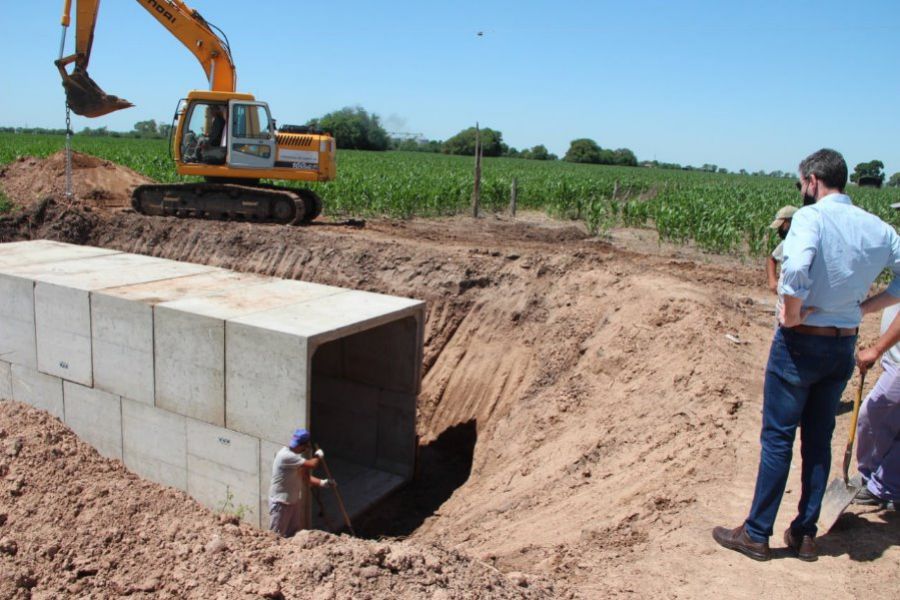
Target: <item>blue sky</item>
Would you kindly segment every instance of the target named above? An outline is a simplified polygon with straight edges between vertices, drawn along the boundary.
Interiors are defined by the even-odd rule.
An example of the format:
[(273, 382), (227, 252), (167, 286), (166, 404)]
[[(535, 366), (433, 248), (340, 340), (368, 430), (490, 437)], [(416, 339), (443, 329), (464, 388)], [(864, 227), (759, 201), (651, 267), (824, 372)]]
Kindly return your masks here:
[[(841, 151), (850, 165), (876, 158), (884, 162), (888, 174), (900, 171), (900, 2), (879, 0), (862, 4), (830, 1), (579, 1), (333, 2), (192, 0), (188, 4), (226, 32), (238, 70), (238, 88), (268, 102), (278, 123), (300, 123), (341, 107), (359, 105), (380, 116), (388, 131), (420, 133), (431, 139), (444, 139), (475, 123), (501, 130), (507, 143), (520, 149), (542, 143), (561, 156), (572, 139), (588, 136), (607, 148), (629, 147), (641, 158), (698, 165), (712, 163), (732, 169), (794, 170), (800, 158), (825, 145)], [(103, 126), (129, 131), (135, 122), (150, 118), (169, 123), (177, 101), (189, 90), (207, 86), (197, 61), (135, 1), (105, 0), (101, 8), (89, 73), (106, 91), (131, 100), (137, 107), (96, 119), (75, 118), (74, 129)], [(6, 58), (0, 77), (0, 125), (63, 127), (63, 93), (52, 61), (59, 55), (61, 1), (1, 2), (0, 50)], [(74, 47), (70, 31), (67, 52)]]

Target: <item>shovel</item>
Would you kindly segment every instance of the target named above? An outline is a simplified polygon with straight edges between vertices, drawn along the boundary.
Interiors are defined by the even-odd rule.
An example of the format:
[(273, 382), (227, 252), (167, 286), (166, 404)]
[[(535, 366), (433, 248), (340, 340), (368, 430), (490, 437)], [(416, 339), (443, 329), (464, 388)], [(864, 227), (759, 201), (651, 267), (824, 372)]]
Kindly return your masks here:
[[(334, 490), (338, 504), (346, 525), (352, 536), (356, 535), (348, 515), (345, 508), (341, 494), (336, 486), (332, 488)], [(333, 481), (333, 476), (323, 456), (321, 460), (322, 465), (326, 473), (328, 479)], [(315, 447), (317, 451), (319, 447), (316, 443)]]
[(848, 473), (857, 426), (858, 413), (860, 408), (865, 377), (865, 373), (862, 373), (853, 408), (848, 441), (843, 462), (843, 477), (835, 478), (827, 487), (823, 498), (819, 520), (817, 525), (821, 533), (827, 533), (860, 491), (862, 486), (861, 479), (857, 476), (849, 478)]

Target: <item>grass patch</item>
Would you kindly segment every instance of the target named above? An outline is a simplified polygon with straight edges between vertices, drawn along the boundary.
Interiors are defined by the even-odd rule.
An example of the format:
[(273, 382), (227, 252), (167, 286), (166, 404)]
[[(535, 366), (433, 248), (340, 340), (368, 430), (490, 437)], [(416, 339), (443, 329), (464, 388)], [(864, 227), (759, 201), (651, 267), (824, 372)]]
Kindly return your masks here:
[(12, 203), (4, 193), (0, 189), (0, 214), (4, 214), (10, 212), (13, 206)]

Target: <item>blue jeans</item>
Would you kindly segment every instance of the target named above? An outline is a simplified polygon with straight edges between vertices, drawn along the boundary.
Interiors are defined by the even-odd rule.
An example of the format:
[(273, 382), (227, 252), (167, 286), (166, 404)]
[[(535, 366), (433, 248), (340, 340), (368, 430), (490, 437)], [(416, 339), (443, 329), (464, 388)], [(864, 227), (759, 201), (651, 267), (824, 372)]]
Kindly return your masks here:
[(830, 337), (806, 335), (780, 328), (776, 331), (771, 347), (765, 377), (760, 461), (754, 497), (745, 528), (751, 539), (764, 543), (773, 533), (774, 523), (787, 481), (797, 426), (801, 427), (802, 487), (797, 516), (791, 524), (794, 534), (814, 536), (831, 465), (831, 441), (838, 403), (855, 366), (854, 355), (856, 336)]

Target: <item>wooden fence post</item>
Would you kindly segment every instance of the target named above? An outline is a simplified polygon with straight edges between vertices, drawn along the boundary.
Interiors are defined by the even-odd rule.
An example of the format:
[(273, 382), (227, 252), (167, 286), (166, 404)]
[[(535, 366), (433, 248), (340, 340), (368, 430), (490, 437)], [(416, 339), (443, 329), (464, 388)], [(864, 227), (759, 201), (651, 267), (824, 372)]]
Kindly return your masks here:
[(476, 122), (475, 156), (474, 183), (472, 202), (472, 212), (474, 219), (479, 216), (481, 168), (481, 155), (480, 132), (478, 123)]
[(512, 180), (510, 194), (510, 213), (513, 218), (516, 216), (517, 202), (517, 178), (513, 176)]

